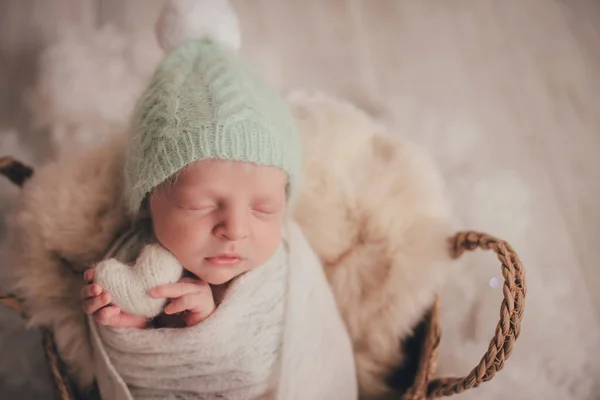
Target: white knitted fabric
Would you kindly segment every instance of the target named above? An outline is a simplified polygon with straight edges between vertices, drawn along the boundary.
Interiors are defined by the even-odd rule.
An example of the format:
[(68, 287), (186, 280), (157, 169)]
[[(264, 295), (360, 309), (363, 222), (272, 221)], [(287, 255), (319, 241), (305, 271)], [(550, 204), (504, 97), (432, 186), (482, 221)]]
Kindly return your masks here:
[(295, 226), (274, 257), (264, 265), (237, 278), (230, 286), (223, 301), (211, 317), (193, 328), (131, 329), (117, 329), (98, 326), (90, 317), (91, 339), (94, 347), (96, 376), (103, 399), (118, 400), (149, 399), (227, 399), (232, 400), (265, 399), (297, 400), (314, 399), (351, 400), (357, 398), (356, 375), (350, 340), (336, 308), (335, 301), (316, 257), (298, 227)]
[(154, 317), (161, 313), (166, 300), (161, 298), (153, 298), (147, 294), (148, 290), (159, 285), (177, 282), (183, 273), (183, 267), (171, 253), (159, 244), (152, 244), (145, 247), (132, 267), (114, 258), (106, 259), (95, 266), (95, 282), (102, 286), (111, 296), (114, 304), (121, 308), (125, 312), (136, 315), (141, 315), (150, 318)]

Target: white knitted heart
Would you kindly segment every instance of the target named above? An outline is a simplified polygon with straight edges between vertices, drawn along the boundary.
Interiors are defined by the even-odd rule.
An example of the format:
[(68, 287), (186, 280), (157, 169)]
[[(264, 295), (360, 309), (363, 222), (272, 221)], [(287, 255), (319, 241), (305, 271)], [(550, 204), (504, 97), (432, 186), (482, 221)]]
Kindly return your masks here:
[(132, 267), (113, 258), (100, 262), (95, 268), (95, 282), (111, 295), (114, 304), (127, 313), (144, 316), (150, 318), (154, 317), (162, 312), (166, 299), (157, 299), (150, 297), (147, 293), (151, 288), (164, 284), (177, 282), (182, 275), (183, 267), (179, 262), (170, 252), (160, 245), (152, 244), (145, 247)]

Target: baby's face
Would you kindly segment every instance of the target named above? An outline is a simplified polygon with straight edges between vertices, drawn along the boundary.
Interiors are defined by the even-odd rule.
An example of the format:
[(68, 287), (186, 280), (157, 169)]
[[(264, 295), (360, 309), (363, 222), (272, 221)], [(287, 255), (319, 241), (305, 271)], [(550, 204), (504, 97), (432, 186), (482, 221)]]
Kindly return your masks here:
[(282, 226), (286, 205), (286, 174), (279, 168), (222, 160), (206, 160), (194, 164), (180, 173), (176, 182), (159, 187), (150, 197), (150, 208), (155, 236), (163, 246), (173, 253), (185, 268), (209, 284), (218, 285), (225, 283), (242, 273), (264, 264), (276, 251), (280, 243)]

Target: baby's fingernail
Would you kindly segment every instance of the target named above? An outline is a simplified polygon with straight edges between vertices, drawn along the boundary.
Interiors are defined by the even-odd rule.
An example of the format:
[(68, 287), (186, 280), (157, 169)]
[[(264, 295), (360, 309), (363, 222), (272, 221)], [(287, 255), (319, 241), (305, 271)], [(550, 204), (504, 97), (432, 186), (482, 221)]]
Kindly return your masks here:
[(147, 293), (149, 296), (154, 297), (156, 296), (156, 290), (154, 288), (149, 290), (148, 289)]

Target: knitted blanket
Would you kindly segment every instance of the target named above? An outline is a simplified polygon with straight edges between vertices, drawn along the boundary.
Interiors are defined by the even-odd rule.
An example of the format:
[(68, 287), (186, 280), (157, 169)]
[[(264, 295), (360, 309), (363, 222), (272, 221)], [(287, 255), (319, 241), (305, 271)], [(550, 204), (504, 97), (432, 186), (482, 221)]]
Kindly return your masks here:
[[(334, 301), (316, 257), (307, 257), (307, 244), (300, 230), (291, 225), (277, 253), (264, 265), (237, 278), (228, 289), (223, 300), (213, 315), (195, 327), (188, 328), (134, 329), (117, 329), (98, 325), (89, 319), (98, 384), (103, 398), (114, 400), (151, 399), (224, 399), (237, 400), (260, 399), (356, 399), (357, 395), (355, 372), (350, 343), (335, 309)], [(131, 260), (140, 247), (139, 236), (128, 234), (107, 255), (124, 261)], [(307, 293), (318, 292), (311, 296), (311, 301), (305, 301)]]

